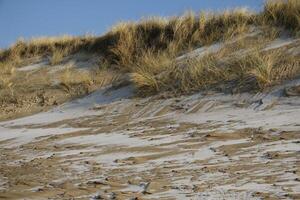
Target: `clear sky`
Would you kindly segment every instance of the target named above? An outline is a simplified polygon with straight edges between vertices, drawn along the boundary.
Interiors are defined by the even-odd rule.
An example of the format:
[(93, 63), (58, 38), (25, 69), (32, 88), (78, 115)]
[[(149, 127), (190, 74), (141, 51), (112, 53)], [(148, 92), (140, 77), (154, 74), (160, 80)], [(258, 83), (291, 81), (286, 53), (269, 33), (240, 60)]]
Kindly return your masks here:
[(181, 14), (186, 10), (192, 10), (196, 11), (203, 10), (221, 10), (229, 8), (246, 6), (254, 10), (258, 10), (262, 8), (263, 0), (0, 0), (0, 48), (5, 48), (21, 37), (27, 39), (38, 36), (53, 36), (66, 34), (71, 35), (82, 35), (87, 33), (96, 34), (101, 34), (108, 30), (112, 25), (120, 21), (132, 20), (136, 20), (142, 17), (158, 15), (163, 16), (171, 16)]

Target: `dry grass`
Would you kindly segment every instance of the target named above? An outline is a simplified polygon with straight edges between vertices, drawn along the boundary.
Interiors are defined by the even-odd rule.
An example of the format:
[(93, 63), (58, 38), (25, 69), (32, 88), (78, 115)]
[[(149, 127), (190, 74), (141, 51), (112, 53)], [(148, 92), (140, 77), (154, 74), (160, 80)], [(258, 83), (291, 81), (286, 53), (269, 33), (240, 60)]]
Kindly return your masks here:
[(80, 86), (78, 85), (84, 86), (87, 88), (91, 87), (94, 85), (98, 86), (96, 87), (101, 87), (106, 86), (113, 83), (120, 75), (114, 71), (109, 69), (95, 67), (92, 69), (88, 71), (82, 70), (77, 69), (70, 65), (65, 69), (61, 72), (59, 74), (59, 80), (60, 84), (65, 91), (70, 92), (71, 89), (75, 86)]
[(132, 66), (145, 52), (150, 50), (155, 53), (164, 51), (173, 55), (178, 55), (197, 46), (209, 45), (214, 42), (221, 41), (225, 41), (231, 39), (248, 32), (251, 26), (260, 26), (265, 31), (269, 38), (274, 38), (278, 36), (280, 29), (273, 27), (277, 25), (293, 32), (299, 31), (300, 15), (300, 3), (296, 0), (288, 0), (286, 1), (268, 1), (265, 5), (263, 12), (259, 14), (254, 14), (245, 9), (237, 9), (215, 14), (202, 12), (198, 14), (192, 12), (188, 12), (180, 17), (174, 17), (169, 19), (159, 18), (155, 18), (145, 19), (136, 23), (122, 23), (114, 27), (110, 34), (116, 36), (115, 44), (110, 47), (113, 61), (124, 67)]
[(158, 50), (164, 46), (163, 42), (166, 42), (162, 37), (161, 33), (162, 33), (165, 26), (165, 20), (158, 18), (149, 18), (151, 19), (143, 20), (137, 24), (133, 23), (121, 23), (116, 26), (112, 28), (111, 34), (115, 35), (117, 39), (116, 44), (109, 49), (113, 55), (114, 61), (120, 65), (120, 66), (127, 67), (133, 64), (141, 56), (143, 51), (146, 51), (152, 49)]
[(230, 74), (230, 78), (233, 79), (238, 80), (239, 87), (245, 87), (263, 90), (271, 86), (279, 83), (285, 80), (294, 78), (300, 75), (299, 58), (294, 56), (285, 54), (284, 51), (276, 50), (271, 51), (267, 52), (262, 52), (258, 50), (251, 51), (247, 54), (239, 58), (237, 56), (230, 64), (229, 62), (227, 66), (228, 74)]
[(192, 58), (179, 63), (175, 61), (174, 56), (169, 54), (155, 54), (148, 52), (142, 56), (137, 65), (134, 65), (132, 69), (132, 80), (137, 87), (140, 95), (145, 96), (164, 91), (171, 91), (175, 93), (189, 93), (201, 89), (206, 88), (215, 83), (225, 80), (226, 74), (226, 70), (219, 68), (216, 55), (207, 55), (201, 58)]
[(239, 9), (231, 11), (227, 11), (221, 14), (216, 14), (204, 13), (196, 14), (191, 11), (180, 17), (175, 17), (168, 20), (161, 18), (152, 18), (143, 20), (137, 23), (122, 23), (114, 27), (113, 28), (110, 34), (117, 35), (117, 44), (110, 48), (114, 59), (120, 66), (127, 67), (137, 62), (144, 52), (151, 51), (155, 53), (160, 52), (168, 53), (174, 55), (178, 55), (187, 50), (196, 46), (209, 44), (244, 33), (248, 30), (248, 26), (253, 20), (253, 15), (245, 9)]
[(92, 82), (100, 87), (106, 86), (111, 84), (119, 79), (121, 75), (120, 73), (117, 73), (113, 70), (112, 70), (105, 68), (95, 68), (95, 69), (91, 71)]
[(13, 91), (13, 87), (12, 89), (14, 82), (13, 84), (13, 80), (15, 73), (15, 68), (8, 63), (0, 63), (0, 89), (9, 89), (12, 93)]
[[(280, 30), (273, 25), (283, 27), (294, 32), (299, 30), (300, 8), (299, 1), (289, 0), (287, 1), (270, 1), (266, 3), (264, 10), (261, 14), (257, 15), (252, 14), (247, 11), (242, 9), (233, 11), (227, 11), (221, 14), (207, 14), (203, 13), (196, 15), (190, 12), (183, 16), (178, 18), (174, 18), (167, 22), (163, 22), (156, 26), (157, 32), (161, 34), (158, 38), (163, 38), (164, 41), (169, 41), (164, 45), (168, 48), (156, 50), (156, 46), (151, 46), (153, 54), (151, 55), (142, 52), (138, 57), (139, 59), (126, 63), (121, 63), (124, 65), (129, 64), (132, 72), (133, 70), (133, 80), (140, 92), (144, 95), (150, 94), (161, 91), (173, 91), (181, 93), (188, 93), (197, 90), (210, 87), (218, 83), (223, 83), (233, 81), (238, 81), (239, 87), (249, 87), (262, 90), (266, 88), (289, 78), (293, 78), (299, 75), (299, 60), (292, 56), (288, 56), (282, 52), (276, 51), (262, 53), (258, 49), (268, 42), (273, 40), (278, 37)], [(253, 41), (258, 45), (238, 44), (244, 48), (257, 48), (257, 50), (252, 50), (245, 56), (240, 57), (239, 55), (230, 59), (228, 63), (221, 61), (227, 56), (234, 51), (229, 49), (217, 53), (213, 55), (207, 55), (200, 59), (192, 59), (180, 64), (174, 63), (174, 56), (185, 50), (198, 44), (202, 45), (211, 43), (222, 40), (226, 41), (248, 32), (251, 25), (261, 26), (265, 37)], [(160, 58), (155, 52), (166, 52), (169, 57)], [(139, 41), (144, 39), (135, 31), (135, 36)], [(172, 38), (164, 35), (166, 32), (171, 33)], [(138, 64), (132, 65), (132, 63), (142, 63)], [(122, 55), (118, 53), (117, 57)]]
[(56, 65), (62, 62), (64, 57), (66, 54), (64, 50), (58, 49), (56, 50), (55, 50), (50, 58), (50, 64), (52, 65)]
[(69, 92), (73, 85), (77, 85), (81, 84), (86, 85), (91, 85), (92, 83), (92, 77), (90, 72), (84, 71), (80, 71), (76, 70), (70, 66), (67, 67), (67, 68), (63, 70), (60, 74), (59, 80), (64, 89)]
[(253, 76), (259, 87), (260, 88), (262, 89), (266, 87), (271, 85), (274, 79), (274, 71), (275, 65), (277, 61), (278, 56), (280, 56), (279, 52), (271, 53), (264, 55), (261, 53), (257, 51), (248, 55), (244, 58), (239, 61), (239, 68), (241, 69), (240, 74), (246, 74), (241, 76), (238, 78), (242, 81), (244, 80), (246, 76)]
[(164, 53), (159, 53), (155, 54), (150, 51), (144, 53), (137, 62), (131, 68), (132, 75), (132, 79), (141, 94), (145, 96), (146, 95), (156, 93), (162, 90), (164, 82), (161, 78), (169, 78), (168, 74), (165, 74), (166, 71), (169, 71), (174, 68), (175, 63), (175, 59), (170, 54)]
[[(207, 55), (200, 59), (189, 60), (180, 64), (176, 63), (175, 58), (192, 49), (217, 42), (222, 42), (235, 39), (246, 34), (252, 27), (259, 27), (265, 34), (261, 41), (255, 40), (254, 42), (263, 44), (278, 37), (282, 28), (295, 34), (299, 33), (300, 21), (300, 2), (296, 0), (281, 1), (267, 1), (261, 14), (252, 13), (245, 9), (230, 10), (220, 13), (208, 13), (202, 12), (198, 13), (188, 12), (179, 17), (163, 18), (152, 17), (136, 22), (123, 22), (114, 27), (106, 34), (100, 37), (85, 36), (77, 37), (66, 36), (55, 38), (41, 38), (28, 41), (20, 40), (10, 48), (0, 52), (0, 63), (13, 67), (17, 67), (29, 58), (38, 57), (49, 57), (52, 65), (59, 64), (67, 56), (79, 52), (85, 52), (98, 55), (105, 58), (107, 66), (116, 65), (121, 72), (130, 72), (134, 83), (141, 93), (150, 94), (168, 90), (185, 93), (209, 87), (223, 81), (238, 80), (241, 85), (248, 84), (254, 79), (258, 88), (262, 89), (271, 85), (276, 81), (283, 80), (299, 69), (292, 59), (288, 60), (274, 53), (264, 54), (258, 52), (250, 54), (242, 58), (233, 56), (229, 61), (224, 62), (221, 60), (232, 53), (237, 46), (231, 48), (213, 55)], [(61, 82), (68, 86), (79, 83), (88, 84), (96, 79), (85, 73), (76, 74), (71, 70), (66, 70), (61, 77)], [(103, 82), (108, 82), (100, 73), (112, 80), (109, 70), (103, 70), (97, 74)], [(238, 48), (253, 48), (249, 43), (239, 43)], [(4, 85), (9, 85), (7, 81), (2, 81)]]
[(140, 95), (145, 96), (164, 91), (171, 91), (178, 94), (195, 92), (203, 89), (207, 89), (228, 84), (228, 87), (239, 89), (246, 89), (246, 91), (255, 90), (262, 90), (288, 79), (292, 79), (300, 75), (300, 60), (294, 56), (288, 55), (279, 50), (276, 51), (262, 52), (258, 49), (254, 49), (243, 55), (236, 55), (228, 60), (224, 61), (225, 56), (221, 50), (217, 53), (206, 55), (200, 58), (194, 58), (188, 59), (184, 62), (176, 63), (173, 57), (166, 55), (162, 57), (157, 55), (151, 58), (150, 54), (140, 61), (141, 65), (135, 66), (133, 71), (132, 79), (138, 90)]
[(87, 44), (93, 41), (93, 37), (89, 36), (78, 37), (64, 36), (59, 37), (43, 37), (30, 40), (27, 41), (23, 39), (18, 40), (17, 42), (8, 49), (4, 50), (0, 53), (0, 58), (1, 62), (11, 63), (15, 66), (19, 66), (25, 60), (29, 58), (38, 57), (45, 57), (54, 55), (57, 56), (57, 52), (62, 51), (69, 54), (73, 53), (82, 49), (85, 49)]
[(265, 24), (272, 25), (282, 26), (286, 28), (287, 29), (291, 30), (295, 33), (299, 32), (300, 28), (300, 1), (298, 0), (274, 0), (270, 1), (270, 0), (265, 3), (264, 10), (259, 19), (265, 23)]
[(155, 17), (144, 19), (138, 22), (123, 22), (114, 27), (106, 35), (99, 37), (88, 36), (78, 37), (67, 36), (48, 38), (40, 38), (27, 41), (20, 40), (10, 48), (0, 53), (0, 60), (12, 62), (16, 66), (21, 63), (24, 59), (36, 56), (53, 56), (53, 60), (61, 60), (61, 50), (68, 49), (64, 56), (80, 51), (86, 51), (103, 55), (112, 63), (117, 63), (122, 67), (127, 67), (131, 65), (146, 51), (153, 50), (155, 53), (163, 51), (178, 55), (188, 50), (197, 46), (207, 45), (217, 41), (225, 40), (233, 38), (248, 31), (249, 27), (254, 25), (261, 26), (272, 26), (277, 25), (282, 26), (289, 30), (295, 31), (299, 31), (299, 14), (300, 10), (299, 1), (295, 0), (289, 0), (285, 1), (268, 1), (265, 5), (263, 12), (259, 14), (254, 14), (244, 9), (229, 10), (222, 13), (209, 13), (201, 12), (197, 14), (192, 12), (188, 12), (179, 17), (173, 17), (168, 19)]
[(250, 75), (254, 75), (258, 85), (260, 89), (263, 89), (270, 86), (274, 85), (274, 84), (290, 78), (294, 78), (299, 75), (299, 68), (300, 70), (299, 62), (299, 58), (298, 60), (294, 57), (285, 55), (283, 52), (278, 51), (274, 51), (266, 54), (260, 53), (256, 53), (250, 56), (250, 63), (252, 67), (250, 71)]
[(180, 80), (177, 83), (179, 92), (188, 93), (199, 90), (200, 89), (204, 89), (208, 88), (212, 85), (225, 80), (226, 74), (224, 70), (218, 66), (217, 60), (215, 55), (207, 55), (199, 59), (196, 58), (189, 60), (182, 66), (172, 72), (173, 76), (170, 80)]

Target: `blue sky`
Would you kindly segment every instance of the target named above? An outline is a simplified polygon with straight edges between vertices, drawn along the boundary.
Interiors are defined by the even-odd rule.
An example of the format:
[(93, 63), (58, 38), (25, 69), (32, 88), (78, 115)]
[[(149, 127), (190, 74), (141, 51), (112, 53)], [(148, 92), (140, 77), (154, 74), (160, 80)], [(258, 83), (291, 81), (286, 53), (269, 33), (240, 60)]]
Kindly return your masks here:
[(196, 11), (203, 10), (221, 10), (229, 8), (246, 6), (254, 10), (260, 10), (263, 4), (263, 0), (0, 0), (0, 48), (7, 47), (21, 37), (28, 39), (39, 36), (53, 36), (66, 34), (71, 35), (82, 35), (87, 33), (96, 34), (101, 34), (108, 30), (112, 25), (120, 21), (133, 20), (137, 20), (142, 17), (158, 15), (163, 16), (171, 16), (180, 14), (187, 10), (192, 10)]

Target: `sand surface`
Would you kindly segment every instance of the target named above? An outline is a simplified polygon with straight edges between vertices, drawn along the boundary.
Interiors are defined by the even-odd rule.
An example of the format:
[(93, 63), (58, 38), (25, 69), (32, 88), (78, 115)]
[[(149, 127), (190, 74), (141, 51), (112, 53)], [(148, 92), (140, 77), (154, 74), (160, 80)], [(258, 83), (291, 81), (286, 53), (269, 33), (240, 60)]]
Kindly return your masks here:
[[(62, 104), (48, 111), (21, 118), (0, 123), (0, 199), (170, 199), (199, 199), (207, 200), (230, 199), (252, 200), (257, 199), (300, 199), (300, 96), (285, 96), (285, 89), (295, 86), (300, 86), (300, 79), (283, 83), (267, 92), (254, 94), (244, 93), (236, 95), (212, 92), (169, 98), (159, 95), (146, 98), (138, 98), (134, 96), (134, 89), (131, 85), (114, 90), (105, 88), (97, 91), (86, 97)], [(200, 57), (220, 50), (225, 44), (217, 43), (210, 46), (200, 48), (178, 58), (179, 61), (196, 56)], [(264, 51), (292, 46), (300, 40), (280, 38), (267, 45)], [(19, 68), (18, 71), (29, 72), (44, 69), (44, 62)], [(52, 73), (63, 68), (60, 66), (53, 66)], [(245, 37), (251, 37), (261, 33), (255, 31)], [(299, 54), (299, 50), (291, 48), (293, 54)]]
[(282, 89), (290, 85), (299, 84), (297, 80), (276, 88), (269, 93), (255, 94), (228, 95), (215, 93), (209, 94), (198, 94), (166, 99), (157, 96), (141, 99), (133, 98), (133, 88), (129, 86), (108, 92), (104, 89), (96, 92), (87, 97), (64, 104), (46, 112), (27, 117), (0, 123), (0, 199), (149, 199), (300, 199), (300, 167), (300, 97), (283, 97)]

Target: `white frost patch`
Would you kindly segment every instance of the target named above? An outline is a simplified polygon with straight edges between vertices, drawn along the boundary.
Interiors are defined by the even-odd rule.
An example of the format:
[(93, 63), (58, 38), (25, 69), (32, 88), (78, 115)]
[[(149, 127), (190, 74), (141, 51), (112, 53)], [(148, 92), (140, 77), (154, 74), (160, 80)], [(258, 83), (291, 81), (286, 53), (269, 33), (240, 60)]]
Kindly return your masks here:
[[(97, 149), (93, 148), (86, 148), (82, 149), (64, 149), (63, 151), (55, 152), (55, 155), (58, 155), (60, 157), (65, 157), (72, 156), (80, 154), (89, 153), (97, 152)], [(50, 144), (51, 146), (54, 144)]]
[(236, 191), (220, 190), (209, 190), (211, 191), (206, 191), (199, 194), (198, 195), (197, 199), (200, 200), (219, 200), (223, 199), (230, 200), (259, 200), (262, 198), (256, 197), (255, 198), (251, 192), (246, 192), (242, 191), (240, 192)]
[[(201, 109), (200, 109), (195, 113), (184, 113), (176, 116), (172, 116), (172, 119), (176, 118), (178, 122), (185, 122), (201, 124), (205, 124), (209, 126), (214, 126), (214, 128), (208, 126), (207, 130), (213, 130), (211, 129), (227, 132), (240, 129), (249, 128), (256, 128), (261, 127), (265, 129), (276, 129), (288, 131), (295, 131), (300, 130), (299, 122), (300, 112), (299, 98), (282, 98), (266, 95), (261, 100), (253, 101), (260, 96), (251, 97), (249, 94), (247, 99), (250, 103), (252, 98), (253, 103), (245, 107), (237, 107), (234, 103), (242, 102), (244, 97), (232, 96), (222, 94), (224, 95), (215, 95), (208, 97), (201, 97), (198, 101), (206, 102)], [(214, 106), (209, 106), (209, 109), (204, 109), (211, 104)], [(264, 110), (260, 108), (264, 106)], [(261, 104), (255, 102), (262, 102)], [(269, 105), (267, 107), (263, 104)], [(271, 101), (270, 98), (274, 98)], [(270, 107), (270, 109), (266, 108)]]
[(156, 163), (157, 165), (161, 165), (166, 162), (173, 161), (177, 163), (185, 164), (195, 162), (193, 161), (206, 160), (212, 158), (222, 158), (225, 156), (220, 156), (216, 155), (216, 152), (212, 149), (217, 148), (222, 146), (246, 143), (249, 141), (247, 139), (238, 139), (238, 140), (218, 141), (206, 146), (202, 147), (198, 149), (188, 149), (192, 152), (183, 153), (172, 156), (163, 157), (155, 160), (153, 163)]
[[(144, 197), (146, 199), (172, 199), (181, 200), (188, 199), (192, 199), (195, 200), (192, 198), (190, 197), (190, 193), (188, 194), (185, 193), (179, 190), (173, 189), (163, 192), (152, 194), (150, 194)], [(197, 198), (195, 199), (196, 200)]]
[(100, 163), (107, 167), (117, 166), (118, 164), (118, 160), (123, 160), (132, 157), (143, 156), (152, 155), (150, 154), (141, 153), (135, 152), (121, 152), (117, 153), (114, 153), (106, 154), (95, 156), (94, 155), (91, 159), (96, 162), (99, 163)]
[(277, 39), (272, 42), (268, 45), (267, 46), (267, 47), (263, 49), (263, 51), (267, 51), (279, 48), (290, 45), (291, 44), (295, 43), (299, 41), (300, 41), (299, 39), (287, 38), (280, 38), (278, 39)]
[(297, 174), (291, 173), (285, 173), (281, 175), (277, 178), (277, 179), (276, 185), (287, 187), (292, 188), (290, 189), (294, 192), (292, 193), (299, 194), (300, 192), (300, 185), (299, 181), (297, 181), (295, 180), (300, 178), (299, 177)]
[[(58, 144), (84, 144), (96, 144), (100, 146), (103, 145), (115, 145), (122, 146), (124, 145), (129, 146), (133, 146), (137, 145), (137, 146), (145, 144), (142, 139), (141, 139), (134, 137), (129, 137), (128, 135), (115, 133), (110, 133), (108, 134), (103, 133), (99, 134), (92, 135), (73, 137), (65, 139), (64, 139), (58, 142)], [(142, 142), (143, 144), (140, 143)]]
[(145, 189), (144, 188), (142, 185), (133, 185), (131, 184), (129, 185), (125, 188), (120, 191), (128, 192), (132, 192), (136, 193), (141, 192)]
[(38, 137), (55, 135), (68, 133), (78, 131), (85, 130), (87, 129), (81, 128), (38, 128), (34, 129), (24, 128), (17, 129), (9, 128), (5, 128), (0, 126), (0, 141), (11, 140), (13, 140), (5, 143), (6, 144), (0, 145), (0, 146), (4, 147), (8, 147), (10, 148), (15, 147), (35, 141)]
[(2, 177), (0, 175), (0, 191), (3, 190), (4, 190), (6, 189), (5, 184), (7, 183), (6, 179), (8, 178)]
[(49, 72), (50, 74), (54, 74), (55, 73), (69, 68), (73, 68), (74, 66), (70, 64), (57, 64), (59, 65), (51, 66), (51, 69), (50, 67)]
[(140, 132), (141, 136), (142, 137), (134, 137), (129, 134), (135, 133), (135, 131), (123, 131), (125, 132), (102, 133), (90, 135), (87, 135), (72, 137), (65, 139), (60, 140), (57, 144), (94, 144), (98, 146), (105, 145), (136, 147), (145, 146), (143, 147), (150, 146), (161, 145), (171, 143), (177, 141), (183, 140), (186, 136), (184, 134), (180, 135), (172, 135), (156, 136), (150, 137), (152, 136), (145, 137), (144, 138)]
[(234, 184), (224, 185), (215, 187), (215, 189), (224, 190), (226, 191), (231, 190), (242, 190), (252, 192), (258, 192), (256, 191), (267, 193), (271, 193), (276, 195), (277, 196), (284, 196), (286, 193), (281, 186), (274, 186), (270, 184), (260, 183), (252, 182), (247, 183), (242, 185), (238, 185), (238, 186)]
[[(213, 149), (218, 148), (222, 146), (225, 146), (239, 144), (250, 142), (246, 139), (237, 139), (239, 140), (235, 140), (221, 141), (215, 142), (207, 146), (201, 148), (197, 150), (194, 154), (199, 160), (204, 160), (215, 157), (214, 159), (224, 159), (224, 156), (218, 156), (217, 157), (216, 152), (213, 151)], [(226, 156), (225, 158), (227, 159)]]
[(296, 141), (298, 140), (290, 140), (286, 141), (278, 141), (274, 142), (264, 143), (246, 148), (241, 148), (247, 152), (253, 151), (257, 151), (257, 153), (263, 154), (269, 152), (295, 152), (300, 151), (300, 144), (297, 144)]
[(42, 62), (35, 64), (30, 65), (19, 68), (16, 69), (19, 71), (29, 71), (40, 70), (38, 69), (49, 67), (47, 64), (49, 63), (47, 61), (43, 61), (45, 62)]
[(89, 167), (82, 164), (74, 164), (74, 163), (70, 165), (69, 168), (69, 169), (74, 171), (77, 173), (75, 174), (80, 174), (86, 172), (87, 172), (91, 169)]
[(231, 191), (219, 189), (220, 190), (211, 190), (203, 192), (199, 192), (197, 193), (190, 191), (182, 191), (178, 189), (172, 189), (165, 192), (164, 192), (148, 195), (144, 198), (149, 199), (176, 199), (180, 200), (184, 199), (199, 200), (228, 200), (258, 200), (262, 199), (258, 197), (254, 197), (252, 193), (251, 192), (237, 191)]

